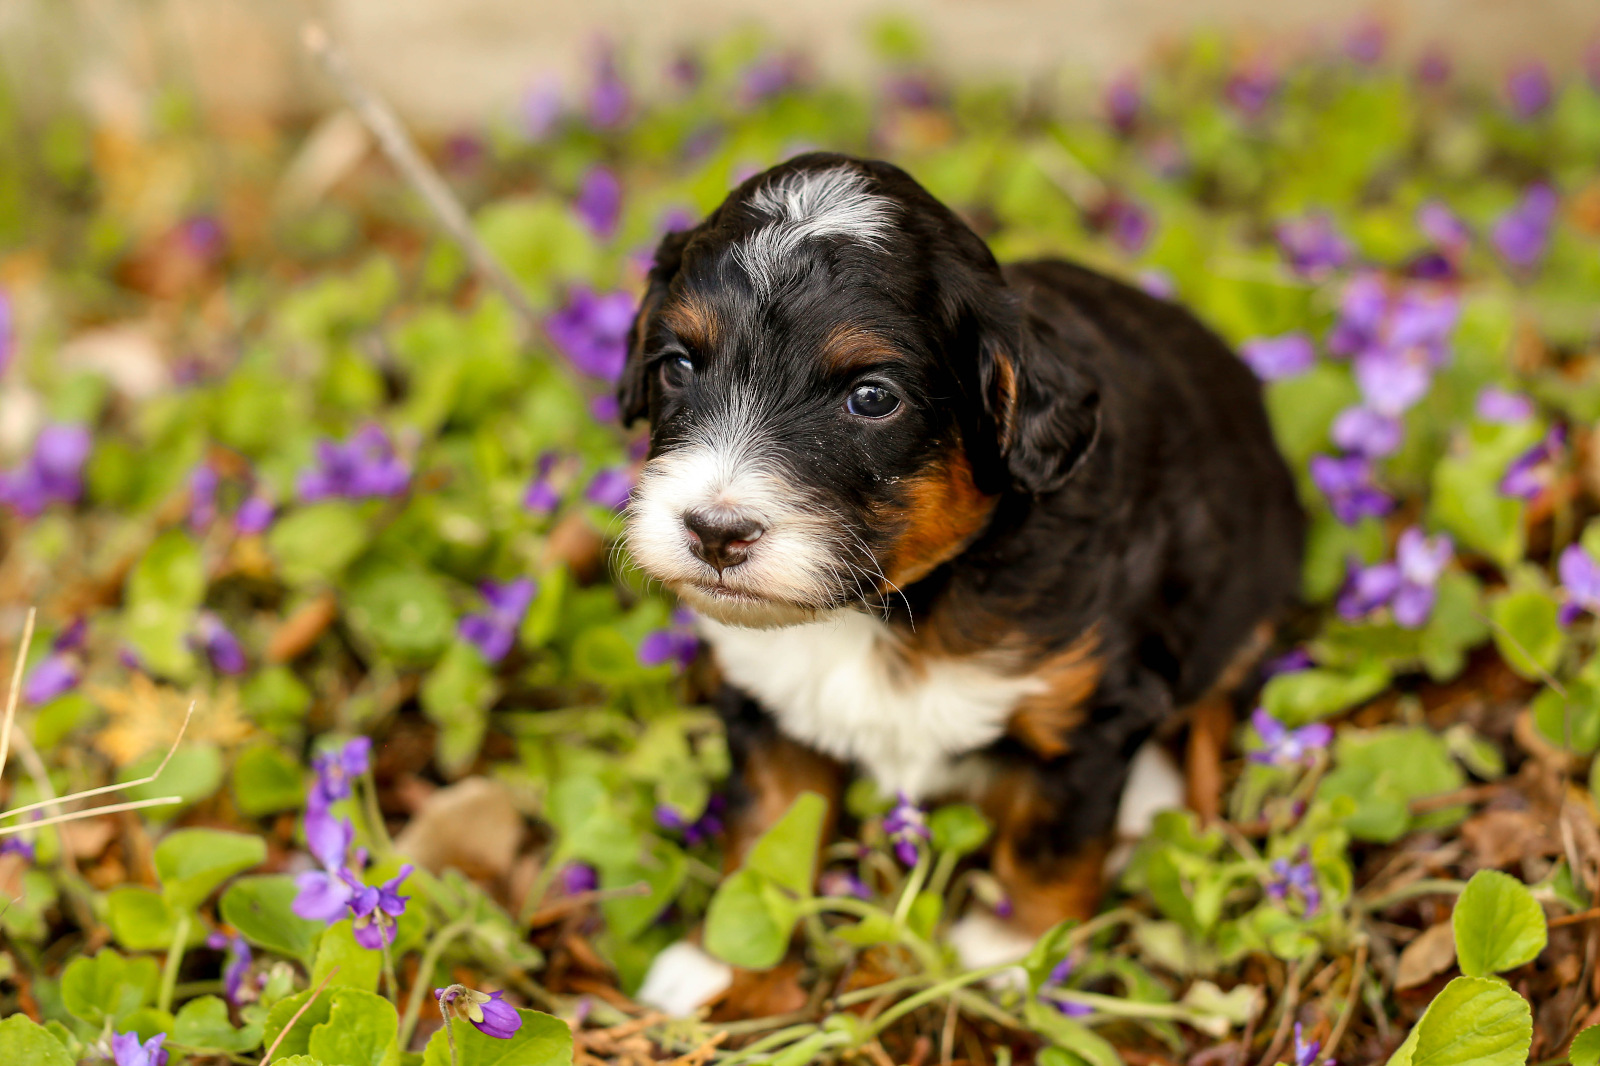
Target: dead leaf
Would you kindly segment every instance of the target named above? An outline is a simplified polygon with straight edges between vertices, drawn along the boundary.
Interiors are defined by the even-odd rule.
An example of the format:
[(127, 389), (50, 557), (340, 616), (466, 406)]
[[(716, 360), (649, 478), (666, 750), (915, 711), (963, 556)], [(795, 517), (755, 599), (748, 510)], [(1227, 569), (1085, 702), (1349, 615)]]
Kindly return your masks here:
[(1395, 987), (1402, 990), (1420, 985), (1449, 968), (1454, 963), (1456, 954), (1453, 927), (1449, 920), (1430, 927), (1408, 945), (1400, 955), (1396, 972)]
[(733, 982), (724, 994), (715, 1001), (711, 1015), (713, 1022), (774, 1016), (798, 1011), (807, 1005), (808, 996), (798, 980), (802, 967), (799, 959), (789, 959), (768, 971), (735, 970)]
[(1482, 812), (1467, 821), (1461, 828), (1462, 839), (1468, 845), (1475, 868), (1504, 868), (1531, 854), (1550, 854), (1553, 850), (1553, 844), (1545, 833), (1543, 821), (1528, 810), (1495, 809)]
[(524, 826), (507, 787), (483, 777), (471, 777), (432, 793), (395, 842), (398, 849), (427, 869), (437, 872), (449, 866), (478, 879), (500, 879), (510, 873)]
[(254, 727), (241, 715), (236, 688), (221, 685), (214, 696), (188, 694), (157, 684), (143, 674), (133, 674), (125, 690), (89, 685), (86, 692), (107, 712), (111, 720), (95, 737), (94, 746), (119, 766), (125, 766), (156, 750), (165, 750), (173, 741), (192, 701), (198, 706), (187, 735), (188, 740), (231, 746), (251, 736)]
[(266, 654), (270, 663), (285, 663), (297, 658), (312, 646), (338, 615), (338, 604), (333, 592), (325, 592), (297, 609), (278, 628), (270, 639)]
[(81, 860), (94, 858), (101, 854), (117, 833), (119, 827), (112, 817), (99, 817), (68, 822), (61, 825), (59, 829), (74, 857)]

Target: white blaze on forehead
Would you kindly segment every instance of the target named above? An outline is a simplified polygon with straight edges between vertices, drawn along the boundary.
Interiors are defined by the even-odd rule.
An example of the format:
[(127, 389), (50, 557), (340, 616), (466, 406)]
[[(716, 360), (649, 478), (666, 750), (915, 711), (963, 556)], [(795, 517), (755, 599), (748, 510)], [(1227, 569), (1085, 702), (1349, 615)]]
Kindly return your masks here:
[(846, 164), (826, 170), (793, 173), (755, 191), (748, 204), (772, 220), (734, 248), (735, 257), (763, 295), (775, 289), (787, 264), (805, 241), (826, 236), (847, 236), (877, 248), (887, 235), (893, 214), (893, 201), (869, 192), (866, 175)]

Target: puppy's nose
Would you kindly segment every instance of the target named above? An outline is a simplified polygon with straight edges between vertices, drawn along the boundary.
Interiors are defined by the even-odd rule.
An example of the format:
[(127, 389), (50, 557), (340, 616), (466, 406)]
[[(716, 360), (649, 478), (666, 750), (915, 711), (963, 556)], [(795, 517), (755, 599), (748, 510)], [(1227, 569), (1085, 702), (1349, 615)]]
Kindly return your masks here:
[(751, 518), (727, 511), (699, 510), (686, 512), (682, 518), (691, 535), (691, 549), (695, 555), (716, 569), (719, 573), (742, 562), (747, 558), (750, 545), (764, 533), (763, 527)]

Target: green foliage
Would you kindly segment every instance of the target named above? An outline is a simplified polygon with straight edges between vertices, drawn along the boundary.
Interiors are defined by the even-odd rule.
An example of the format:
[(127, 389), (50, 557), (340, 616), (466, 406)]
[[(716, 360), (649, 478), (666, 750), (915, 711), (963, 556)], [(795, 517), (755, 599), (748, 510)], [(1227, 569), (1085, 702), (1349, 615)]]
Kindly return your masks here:
[(220, 896), (219, 909), (222, 918), (253, 944), (306, 961), (317, 944), (323, 924), (302, 919), (293, 913), (292, 906), (297, 890), (293, 878), (281, 874), (239, 878)]
[(240, 833), (202, 829), (181, 829), (170, 834), (154, 849), (154, 865), (161, 880), (164, 899), (174, 910), (188, 910), (197, 906), (228, 878), (262, 863), (266, 857), (266, 842), (259, 837)]
[(107, 1020), (115, 1025), (132, 1012), (153, 1003), (160, 971), (155, 960), (147, 957), (126, 959), (110, 949), (103, 949), (94, 956), (74, 958), (62, 973), (60, 992), (63, 1006), (74, 1016), (93, 1026)]
[(740, 869), (722, 881), (707, 911), (705, 942), (708, 951), (734, 965), (757, 970), (770, 968), (781, 960), (793, 928), (800, 915), (799, 902), (811, 895), (817, 852), (827, 804), (821, 796), (807, 792), (796, 799), (784, 816), (756, 841)]
[[(262, 1038), (267, 1047), (277, 1042), (278, 1048), (271, 1061), (276, 1062), (297, 1055), (309, 1055), (328, 1066), (397, 1066), (399, 1059), (397, 1036), (398, 1016), (394, 1006), (385, 999), (359, 988), (330, 988), (313, 1000), (314, 990), (307, 990), (277, 1002), (268, 1014)], [(290, 1028), (290, 1020), (308, 1001), (313, 1001)]]
[(64, 1045), (50, 1032), (20, 1012), (0, 1021), (0, 1060), (11, 1066), (74, 1066), (74, 1061)]
[(461, 1022), (453, 1023), (458, 1059), (452, 1062), (446, 1033), (441, 1029), (430, 1038), (422, 1058), (422, 1066), (569, 1066), (573, 1059), (572, 1029), (559, 1018), (529, 1010), (518, 1010), (523, 1025), (509, 1039), (498, 1039), (484, 1035), (469, 1025)]
[(1502, 982), (1486, 978), (1462, 977), (1452, 980), (1436, 998), (1401, 1047), (1388, 1059), (1388, 1066), (1459, 1066), (1465, 1062), (1485, 1066), (1521, 1066), (1526, 1062), (1532, 1035), (1532, 1011), (1527, 1001)]
[(1452, 920), (1460, 968), (1468, 977), (1484, 977), (1530, 963), (1546, 946), (1547, 932), (1543, 910), (1526, 886), (1510, 876), (1495, 870), (1481, 870), (1472, 877), (1455, 906)]

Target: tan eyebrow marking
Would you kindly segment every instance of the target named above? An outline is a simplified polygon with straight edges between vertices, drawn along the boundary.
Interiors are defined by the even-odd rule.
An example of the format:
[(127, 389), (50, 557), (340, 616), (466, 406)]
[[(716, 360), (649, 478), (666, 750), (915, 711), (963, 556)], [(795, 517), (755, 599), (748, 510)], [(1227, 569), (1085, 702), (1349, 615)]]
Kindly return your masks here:
[(847, 323), (835, 327), (824, 341), (821, 353), (822, 367), (831, 372), (843, 372), (904, 358), (904, 354), (880, 335), (867, 328)]
[(661, 320), (667, 327), (688, 345), (701, 350), (708, 349), (716, 345), (720, 332), (719, 320), (709, 304), (699, 297), (691, 295), (679, 298), (661, 312)]

